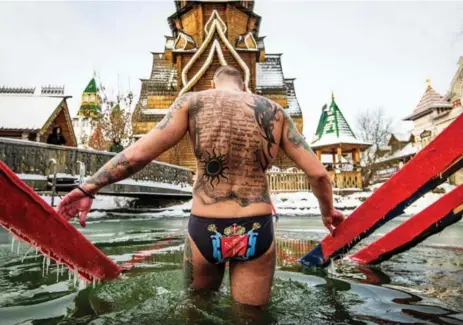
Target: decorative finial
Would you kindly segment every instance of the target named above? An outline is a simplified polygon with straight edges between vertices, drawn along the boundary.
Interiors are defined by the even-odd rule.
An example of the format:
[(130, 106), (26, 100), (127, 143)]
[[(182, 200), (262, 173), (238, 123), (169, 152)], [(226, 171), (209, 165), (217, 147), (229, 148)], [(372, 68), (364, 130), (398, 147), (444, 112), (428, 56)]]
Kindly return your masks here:
[(428, 86), (428, 88), (431, 88), (431, 80), (428, 76), (428, 78), (426, 78), (426, 82)]
[(334, 92), (333, 90), (331, 95), (332, 99), (333, 101), (335, 99)]

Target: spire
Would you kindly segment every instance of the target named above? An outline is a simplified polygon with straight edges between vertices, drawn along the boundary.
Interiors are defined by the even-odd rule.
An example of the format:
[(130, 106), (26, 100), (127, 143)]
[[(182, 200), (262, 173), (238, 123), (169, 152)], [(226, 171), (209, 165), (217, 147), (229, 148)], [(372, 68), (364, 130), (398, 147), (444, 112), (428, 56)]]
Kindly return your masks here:
[(313, 147), (323, 147), (344, 144), (369, 145), (357, 139), (355, 135), (334, 99), (334, 92), (332, 92), (332, 99), (329, 107), (325, 104), (322, 109), (314, 140), (311, 145)]
[(435, 109), (440, 108), (452, 108), (452, 104), (448, 101), (441, 95), (435, 91), (432, 87), (430, 78), (426, 79), (427, 86), (426, 90), (412, 114), (403, 119), (412, 121), (418, 118), (431, 112)]
[(431, 86), (431, 80), (428, 76), (428, 78), (426, 78), (427, 87), (429, 88), (433, 88)]
[(101, 111), (99, 90), (97, 87), (95, 77), (93, 77), (90, 81), (85, 89), (82, 94), (81, 101), (81, 105), (78, 112), (77, 116), (82, 116), (88, 118), (97, 118), (101, 116)]

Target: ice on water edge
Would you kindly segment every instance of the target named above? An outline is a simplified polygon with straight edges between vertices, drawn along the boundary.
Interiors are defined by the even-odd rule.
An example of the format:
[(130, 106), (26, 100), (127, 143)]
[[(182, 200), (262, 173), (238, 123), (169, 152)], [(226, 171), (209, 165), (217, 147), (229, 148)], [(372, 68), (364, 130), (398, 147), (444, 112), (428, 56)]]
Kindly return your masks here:
[[(66, 267), (68, 270), (68, 280), (73, 280), (73, 286), (78, 288), (78, 290), (82, 290), (89, 284), (87, 280), (80, 277), (77, 268), (72, 269), (68, 267), (64, 264), (57, 262), (56, 265), (56, 282), (59, 282), (59, 277), (64, 275), (65, 269)], [(43, 256), (42, 267), (42, 277), (44, 277), (50, 273), (50, 268), (52, 261), (50, 257), (45, 254), (46, 253), (41, 252)], [(15, 244), (17, 241), (16, 253), (19, 254), (20, 250), (21, 240), (17, 238), (14, 234), (11, 234), (11, 252), (15, 253)], [(20, 262), (24, 262), (25, 258), (35, 249), (35, 259), (39, 254), (40, 248), (34, 244), (30, 244), (30, 247), (22, 258)], [(94, 289), (101, 281), (94, 277), (92, 280), (92, 285)]]

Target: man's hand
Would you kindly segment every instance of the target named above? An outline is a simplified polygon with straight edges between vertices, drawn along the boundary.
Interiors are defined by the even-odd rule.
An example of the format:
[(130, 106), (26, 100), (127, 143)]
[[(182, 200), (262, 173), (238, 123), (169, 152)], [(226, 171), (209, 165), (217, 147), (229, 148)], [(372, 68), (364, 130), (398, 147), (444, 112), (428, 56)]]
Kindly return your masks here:
[(331, 213), (330, 213), (326, 215), (322, 215), (322, 219), (323, 223), (325, 226), (330, 232), (333, 237), (334, 237), (335, 233), (335, 229), (342, 223), (345, 218), (343, 214), (339, 211), (335, 209), (332, 209)]
[(86, 218), (90, 210), (93, 200), (93, 199), (86, 195), (78, 189), (74, 189), (74, 190), (67, 194), (62, 200), (59, 204), (57, 208), (57, 212), (68, 220), (74, 217), (80, 212), (79, 221), (82, 227), (86, 227)]

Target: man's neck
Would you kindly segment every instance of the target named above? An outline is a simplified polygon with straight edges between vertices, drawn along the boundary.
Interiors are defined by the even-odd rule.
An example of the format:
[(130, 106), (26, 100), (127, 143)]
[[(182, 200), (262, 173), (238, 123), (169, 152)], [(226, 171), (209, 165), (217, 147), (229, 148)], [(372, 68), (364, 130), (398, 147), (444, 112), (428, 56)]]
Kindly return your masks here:
[(228, 91), (238, 91), (238, 92), (242, 91), (239, 87), (238, 85), (234, 84), (222, 84), (220, 85), (216, 85), (215, 89), (219, 90)]

